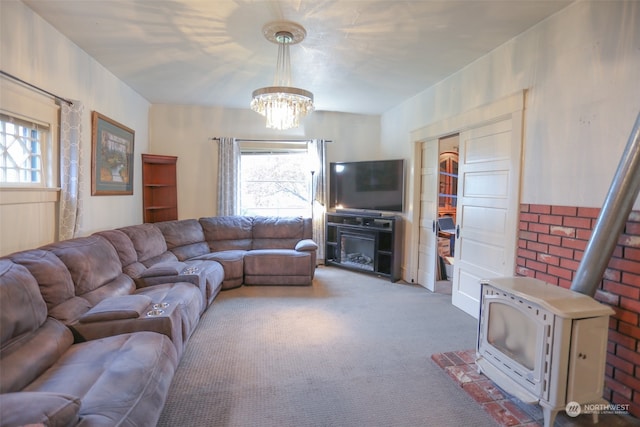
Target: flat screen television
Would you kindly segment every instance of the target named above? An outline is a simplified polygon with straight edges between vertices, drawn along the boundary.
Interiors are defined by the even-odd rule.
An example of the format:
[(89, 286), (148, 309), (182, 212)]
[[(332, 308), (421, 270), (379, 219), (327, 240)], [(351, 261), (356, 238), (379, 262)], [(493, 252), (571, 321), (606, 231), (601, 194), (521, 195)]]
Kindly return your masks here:
[(352, 162), (334, 162), (330, 163), (329, 183), (330, 187), (330, 207), (339, 210), (361, 210), (402, 212), (404, 207), (404, 159), (394, 160), (364, 161)]

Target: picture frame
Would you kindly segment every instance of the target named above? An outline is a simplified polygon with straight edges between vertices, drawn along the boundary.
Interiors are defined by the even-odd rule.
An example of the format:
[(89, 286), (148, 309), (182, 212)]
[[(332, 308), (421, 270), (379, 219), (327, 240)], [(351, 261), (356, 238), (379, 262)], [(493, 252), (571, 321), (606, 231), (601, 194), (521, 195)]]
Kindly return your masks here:
[(93, 110), (92, 115), (92, 195), (133, 195), (133, 189), (134, 167), (133, 163), (135, 131)]

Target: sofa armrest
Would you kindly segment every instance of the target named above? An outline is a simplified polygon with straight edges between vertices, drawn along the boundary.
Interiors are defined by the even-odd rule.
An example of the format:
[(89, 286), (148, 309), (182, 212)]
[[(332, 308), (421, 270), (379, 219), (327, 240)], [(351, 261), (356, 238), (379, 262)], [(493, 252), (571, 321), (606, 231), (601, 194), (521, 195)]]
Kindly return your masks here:
[(303, 251), (310, 252), (318, 250), (318, 246), (313, 240), (309, 239), (303, 239), (296, 244), (295, 249), (297, 251)]
[(199, 287), (200, 276), (200, 272), (197, 267), (192, 267), (185, 263), (176, 261), (177, 262), (164, 262), (156, 264), (148, 268), (134, 278), (137, 288), (142, 288), (166, 283), (189, 282)]
[(90, 310), (80, 317), (80, 323), (89, 323), (106, 321), (124, 319), (131, 319), (140, 317), (145, 310), (150, 306), (152, 302), (151, 298), (145, 295), (125, 295), (123, 296), (117, 296), (106, 298), (101, 301)]
[(2, 425), (13, 425), (17, 426), (30, 425), (57, 426), (73, 426), (77, 424), (79, 420), (80, 401), (77, 397), (51, 392), (16, 392), (0, 394), (0, 414), (2, 414)]
[(147, 278), (163, 276), (167, 276), (180, 275), (187, 267), (186, 263), (180, 262), (162, 262), (152, 266), (148, 268), (139, 275), (140, 278)]

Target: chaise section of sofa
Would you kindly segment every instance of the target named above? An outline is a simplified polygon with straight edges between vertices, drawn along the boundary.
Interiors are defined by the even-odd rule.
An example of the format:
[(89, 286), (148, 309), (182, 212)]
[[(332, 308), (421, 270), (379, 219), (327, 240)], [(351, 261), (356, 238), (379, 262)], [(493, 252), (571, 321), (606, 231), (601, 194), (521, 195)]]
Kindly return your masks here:
[(311, 220), (301, 218), (253, 217), (253, 226), (252, 250), (247, 253), (244, 258), (244, 283), (248, 285), (310, 285), (314, 276), (316, 259), (317, 244), (311, 240)]
[(215, 259), (224, 266), (225, 274), (223, 289), (228, 289), (242, 284), (253, 285), (311, 285), (315, 270), (317, 244), (311, 240), (311, 220), (300, 217), (271, 217), (221, 216), (203, 218), (199, 220), (211, 253), (199, 256), (200, 259)]
[(129, 333), (75, 344), (72, 332), (58, 320), (48, 315), (47, 306), (36, 279), (26, 267), (6, 259), (0, 259), (0, 381), (0, 419), (4, 427), (33, 424), (75, 426), (104, 426), (108, 425), (155, 426), (166, 398), (178, 361), (176, 349), (167, 336), (152, 332)]

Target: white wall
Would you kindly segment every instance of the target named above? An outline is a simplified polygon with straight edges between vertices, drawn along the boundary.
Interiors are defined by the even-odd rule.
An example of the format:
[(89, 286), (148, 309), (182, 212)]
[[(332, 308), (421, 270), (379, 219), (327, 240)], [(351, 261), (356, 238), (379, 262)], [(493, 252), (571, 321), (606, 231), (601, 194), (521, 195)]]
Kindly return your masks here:
[[(149, 103), (129, 87), (123, 83), (83, 51), (22, 3), (14, 0), (1, 0), (0, 5), (0, 69), (24, 80), (63, 97), (80, 101), (84, 104), (82, 149), (83, 163), (86, 178), (81, 188), (84, 210), (81, 236), (100, 230), (142, 222), (141, 181), (140, 177), (141, 169), (140, 153), (148, 151), (148, 119)], [(91, 113), (95, 110), (135, 130), (134, 194), (127, 196), (91, 196)], [(22, 222), (21, 217), (1, 218), (2, 222), (11, 221), (17, 229), (26, 229), (30, 224)], [(0, 93), (0, 107), (3, 98)]]
[[(640, 2), (634, 1), (578, 1), (436, 85), (386, 113), (381, 118), (381, 151), (387, 155), (401, 151), (404, 156), (412, 157), (413, 143), (409, 135), (411, 131), (457, 115), (526, 89), (524, 145), (521, 203), (601, 207), (640, 108)], [(413, 212), (407, 212), (407, 221), (414, 222)], [(411, 236), (405, 238), (408, 249)], [(640, 199), (634, 208), (640, 209)]]
[(266, 130), (264, 118), (258, 114), (248, 109), (228, 109), (213, 107), (170, 105), (152, 105), (150, 115), (150, 144), (149, 149), (152, 153), (178, 156), (178, 214), (181, 219), (216, 215), (217, 197), (217, 142), (211, 141), (211, 137), (234, 137), (244, 139), (322, 139), (334, 141), (327, 145), (327, 162), (336, 161), (381, 158), (378, 150), (380, 143), (380, 116), (348, 114), (316, 111), (304, 119), (299, 128), (286, 131)]

